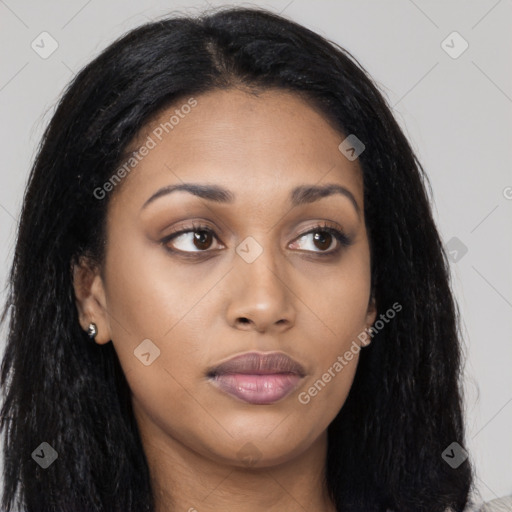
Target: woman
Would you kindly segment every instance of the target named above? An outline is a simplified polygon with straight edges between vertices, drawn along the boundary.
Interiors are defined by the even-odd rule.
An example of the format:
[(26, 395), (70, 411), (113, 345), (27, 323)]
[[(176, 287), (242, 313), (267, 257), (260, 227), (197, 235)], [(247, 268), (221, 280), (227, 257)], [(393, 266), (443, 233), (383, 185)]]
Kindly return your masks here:
[(449, 284), (449, 269), (425, 188), (429, 181), (379, 91), (351, 54), (301, 26), (263, 10), (236, 8), (197, 18), (174, 18), (143, 25), (114, 43), (77, 75), (65, 93), (46, 132), (29, 180), (20, 224), (5, 317), (10, 310), (9, 335), (0, 378), (6, 394), (2, 409), (5, 461), (3, 510), (50, 511), (297, 511), (461, 511), (470, 506), (474, 472), (466, 454), (460, 385), (461, 354), (458, 312)]

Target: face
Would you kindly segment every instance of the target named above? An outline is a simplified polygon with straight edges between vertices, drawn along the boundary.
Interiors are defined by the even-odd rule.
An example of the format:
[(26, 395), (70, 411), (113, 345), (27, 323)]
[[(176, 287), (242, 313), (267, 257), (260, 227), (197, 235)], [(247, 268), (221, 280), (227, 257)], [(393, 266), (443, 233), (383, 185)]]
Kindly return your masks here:
[[(76, 269), (75, 286), (82, 327), (93, 321), (98, 325), (97, 344), (112, 341), (129, 384), (137, 422), (148, 438), (224, 463), (241, 466), (250, 458), (261, 468), (290, 460), (314, 445), (343, 406), (353, 381), (359, 356), (360, 335), (376, 318), (370, 298), (370, 252), (364, 218), (362, 173), (357, 160), (349, 161), (337, 148), (345, 136), (332, 127), (321, 114), (299, 97), (287, 92), (267, 91), (255, 96), (235, 89), (196, 96), (186, 109), (187, 99), (169, 109), (142, 131), (132, 149), (152, 146), (115, 189), (108, 207), (106, 259), (101, 271), (86, 278), (88, 270)], [(232, 366), (215, 378), (209, 370), (247, 352), (257, 353), (248, 366), (261, 369), (257, 355), (283, 354), (302, 367), (303, 373), (291, 371), (286, 358), (277, 359), (286, 366), (251, 372)], [(193, 184), (196, 192), (171, 187)], [(175, 119), (162, 129), (174, 113)]]

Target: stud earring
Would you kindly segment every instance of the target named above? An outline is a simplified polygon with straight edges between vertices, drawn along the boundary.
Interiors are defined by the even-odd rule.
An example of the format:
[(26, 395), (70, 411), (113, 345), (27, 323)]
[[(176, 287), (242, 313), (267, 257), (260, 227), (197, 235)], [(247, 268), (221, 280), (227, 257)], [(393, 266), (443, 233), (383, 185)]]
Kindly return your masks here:
[(90, 339), (93, 341), (98, 332), (97, 326), (96, 324), (91, 322), (89, 325), (87, 333)]

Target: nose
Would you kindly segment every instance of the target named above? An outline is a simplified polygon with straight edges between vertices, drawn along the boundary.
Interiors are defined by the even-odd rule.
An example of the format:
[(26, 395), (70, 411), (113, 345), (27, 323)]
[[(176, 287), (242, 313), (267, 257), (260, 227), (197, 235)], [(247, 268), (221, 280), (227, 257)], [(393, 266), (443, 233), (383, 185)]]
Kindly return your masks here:
[(255, 261), (248, 263), (241, 258), (236, 258), (235, 267), (230, 274), (230, 285), (231, 291), (229, 295), (231, 299), (227, 311), (227, 320), (232, 327), (242, 330), (250, 331), (279, 333), (289, 329), (295, 322), (296, 311), (293, 301), (295, 296), (291, 286), (283, 272), (278, 269), (273, 253), (269, 250), (265, 249)]

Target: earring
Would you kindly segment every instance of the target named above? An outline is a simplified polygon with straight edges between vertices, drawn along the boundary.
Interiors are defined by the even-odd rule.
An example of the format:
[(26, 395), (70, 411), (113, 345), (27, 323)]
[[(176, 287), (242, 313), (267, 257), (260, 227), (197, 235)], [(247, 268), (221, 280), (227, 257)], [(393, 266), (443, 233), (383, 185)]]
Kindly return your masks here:
[(89, 325), (87, 333), (90, 339), (93, 341), (98, 332), (97, 326), (96, 324), (91, 322)]

